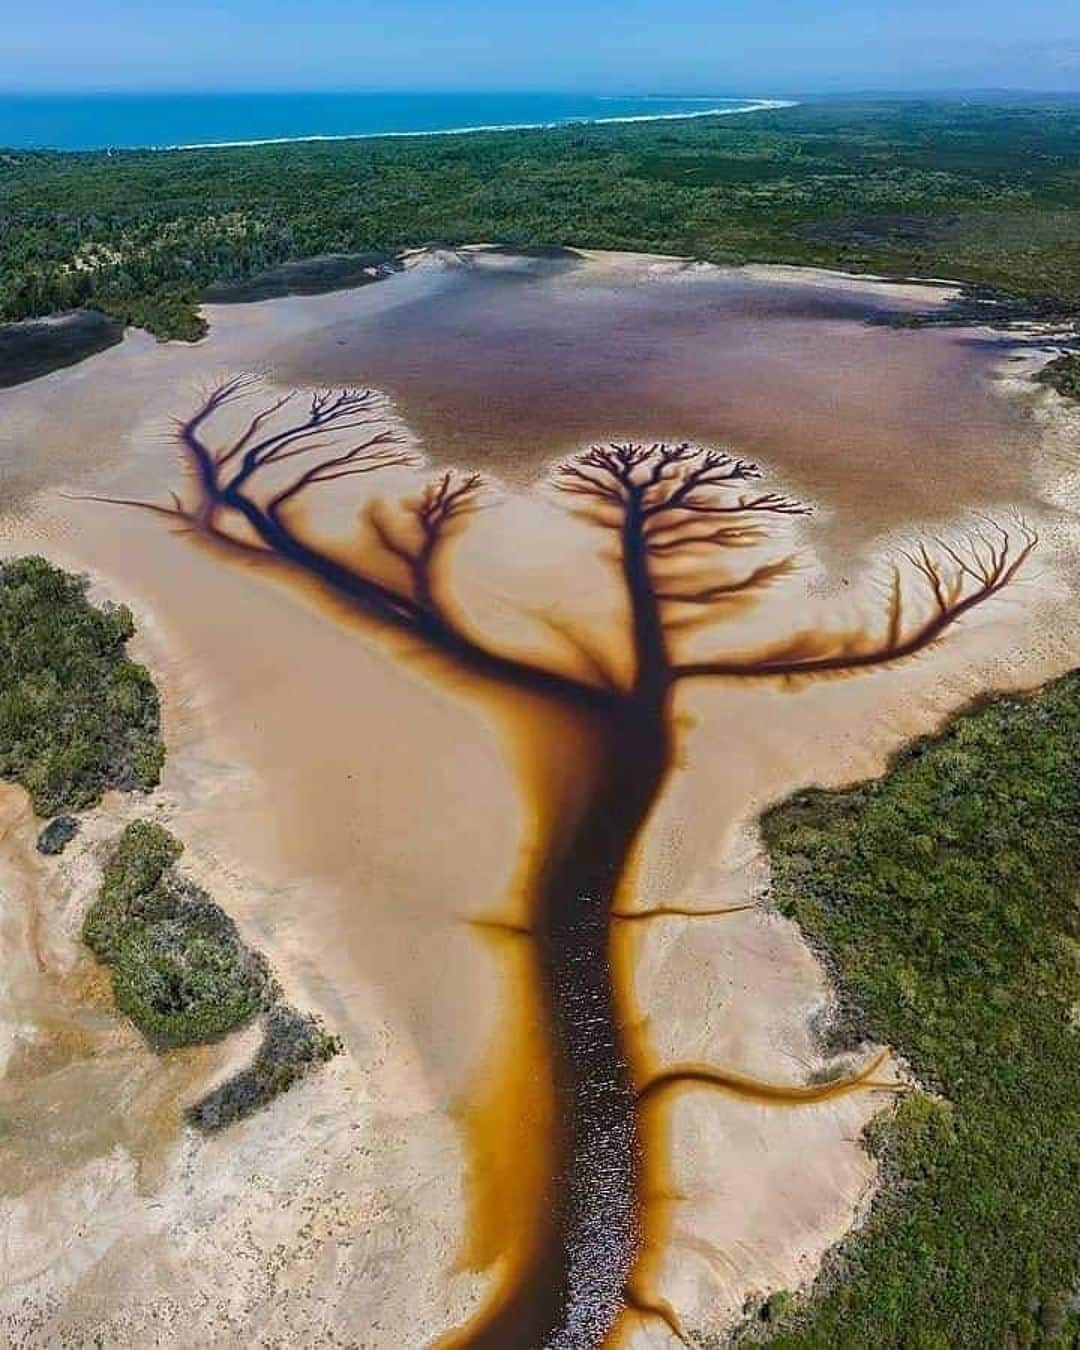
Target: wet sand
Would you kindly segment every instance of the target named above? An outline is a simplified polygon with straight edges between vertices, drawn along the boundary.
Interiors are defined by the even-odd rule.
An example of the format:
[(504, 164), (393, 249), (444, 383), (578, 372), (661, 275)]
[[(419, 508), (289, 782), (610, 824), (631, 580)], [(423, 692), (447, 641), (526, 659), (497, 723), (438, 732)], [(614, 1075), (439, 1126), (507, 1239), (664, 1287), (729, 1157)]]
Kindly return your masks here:
[[(813, 277), (734, 274), (631, 259), (519, 264), (464, 258), (429, 261), (365, 291), (211, 311), (212, 336), (196, 348), (158, 347), (137, 337), (77, 368), (0, 395), (1, 546), (88, 568), (139, 616), (142, 654), (164, 684), (170, 757), (159, 808), (188, 845), (193, 867), (283, 974), (288, 993), (344, 1035), (349, 1054), (260, 1117), (207, 1144), (180, 1132), (162, 1096), (208, 1082), (237, 1051), (227, 1046), (162, 1069), (98, 1007), (94, 1034), (107, 1036), (125, 1114), (49, 1173), (32, 1119), (51, 1099), (60, 1118), (102, 1069), (96, 1040), (53, 1069), (85, 1002), (56, 994), (75, 970), (90, 979), (73, 934), (94, 878), (92, 837), (56, 866), (30, 858), (31, 824), (17, 805), (2, 847), (10, 881), (0, 884), (20, 1030), (0, 1171), (8, 1276), (0, 1307), (38, 1345), (75, 1332), (134, 1344), (166, 1328), (179, 1344), (288, 1333), (311, 1345), (328, 1329), (370, 1345), (421, 1345), (461, 1325), (491, 1284), (471, 1269), (501, 1249), (468, 1165), (506, 1180), (485, 1202), (511, 1232), (535, 1196), (519, 1167), (545, 1111), (541, 1085), (531, 1118), (507, 1120), (501, 1054), (531, 1037), (510, 943), (465, 920), (514, 920), (520, 846), (534, 827), (522, 781), (566, 782), (561, 744), (525, 761), (513, 718), (361, 631), (263, 567), (229, 565), (152, 517), (36, 491), (56, 486), (164, 498), (181, 479), (166, 420), (195, 406), (194, 385), (234, 368), (262, 368), (273, 381), (372, 383), (389, 391), (414, 441), (435, 461), (495, 469), (512, 488), (500, 507), (477, 516), (455, 551), (451, 586), (473, 623), (504, 641), (551, 646), (536, 613), (549, 608), (608, 632), (615, 600), (591, 531), (556, 508), (536, 481), (551, 458), (596, 435), (669, 436), (724, 442), (768, 461), (769, 484), (799, 492), (824, 508), (802, 531), (811, 551), (802, 571), (763, 603), (770, 626), (873, 605), (857, 577), (881, 530), (952, 519), (971, 507), (1021, 505), (1043, 529), (1038, 567), (933, 652), (895, 670), (793, 689), (701, 686), (679, 704), (679, 762), (648, 830), (636, 884), (638, 902), (706, 908), (753, 899), (764, 877), (747, 826), (763, 805), (808, 782), (842, 782), (880, 770), (883, 756), (982, 688), (1033, 683), (1077, 662), (1060, 555), (1070, 539), (1050, 500), (1061, 482), (1060, 440), (1075, 433), (1039, 420), (1046, 396), (1004, 397), (991, 350), (968, 334), (866, 328), (866, 315), (929, 298)], [(782, 1110), (687, 1088), (662, 1106), (667, 1172), (647, 1219), (652, 1250), (639, 1294), (671, 1303), (690, 1332), (718, 1330), (751, 1292), (800, 1283), (866, 1200), (874, 1172), (856, 1137), (880, 1101), (864, 1093)], [(829, 994), (820, 968), (790, 925), (759, 908), (721, 918), (624, 926), (619, 967), (645, 1022), (641, 1051), (653, 1064), (699, 1060), (767, 1079), (800, 1082), (823, 1064), (813, 1025)], [(662, 1344), (663, 1325), (626, 1318), (627, 1342)], [(150, 1286), (121, 1273), (135, 1250), (154, 1272)], [(464, 1140), (457, 1125), (493, 1094), (488, 1115)], [(39, 963), (25, 918), (35, 889), (39, 900)], [(329, 511), (324, 528), (339, 528), (360, 498)], [(69, 877), (64, 905), (49, 906), (58, 877)], [(424, 474), (393, 470), (402, 489)]]
[(121, 341), (123, 337), (123, 324), (96, 310), (77, 310), (46, 318), (0, 324), (0, 388), (40, 377), (54, 370), (70, 366)]

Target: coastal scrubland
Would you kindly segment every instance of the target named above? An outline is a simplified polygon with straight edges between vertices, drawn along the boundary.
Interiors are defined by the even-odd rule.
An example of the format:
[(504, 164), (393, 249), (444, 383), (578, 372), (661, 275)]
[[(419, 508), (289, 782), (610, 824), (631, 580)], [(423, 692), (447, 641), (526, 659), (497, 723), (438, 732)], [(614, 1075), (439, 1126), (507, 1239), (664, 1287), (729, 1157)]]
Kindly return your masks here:
[(132, 615), (125, 606), (91, 604), (86, 579), (63, 572), (37, 556), (0, 561), (0, 777), (24, 785), (39, 816), (82, 810), (97, 804), (106, 788), (148, 789), (157, 784), (164, 758), (158, 695), (147, 671), (126, 656), (126, 645), (135, 632)]
[(438, 137), (303, 143), (162, 152), (60, 153), (9, 151), (0, 156), (0, 318), (13, 321), (87, 305), (166, 338), (199, 338), (205, 327), (196, 307), (208, 288), (245, 282), (287, 261), (329, 254), (386, 253), (427, 242), (493, 241), (520, 247), (574, 246), (683, 254), (720, 262), (779, 261), (896, 274), (940, 275), (996, 290), (1049, 313), (1074, 312), (1080, 302), (1080, 100), (1031, 97), (1026, 99), (821, 101), (739, 117)]
[(1030, 697), (998, 698), (954, 718), (940, 736), (919, 741), (903, 752), (883, 778), (843, 791), (801, 793), (765, 816), (763, 832), (772, 858), (776, 903), (815, 944), (834, 973), (842, 1003), (836, 1036), (891, 1044), (906, 1058), (920, 1087), (870, 1130), (886, 1179), (865, 1227), (832, 1255), (815, 1296), (803, 1304), (776, 1294), (761, 1308), (757, 1325), (781, 1324), (769, 1342), (786, 1350), (823, 1346), (1065, 1347), (1077, 1344), (1080, 1210), (1080, 1078), (1075, 1069), (1080, 1022), (1080, 806), (1080, 675), (1073, 673)]
[[(190, 1122), (210, 1131), (251, 1113), (286, 1089), (310, 1068), (336, 1054), (340, 1043), (313, 1018), (287, 1006), (264, 958), (245, 944), (229, 914), (175, 867), (184, 845), (158, 823), (138, 819), (126, 827), (109, 856), (98, 895), (85, 916), (81, 937), (110, 971), (116, 1005), (158, 1051), (216, 1040), (264, 1014), (264, 1039), (252, 1065), (189, 1108)], [(125, 606), (91, 604), (88, 579), (60, 570), (38, 556), (0, 561), (0, 775), (27, 788), (36, 814), (56, 817), (38, 840), (41, 853), (58, 854), (79, 830), (73, 815), (98, 805), (106, 789), (149, 790), (157, 784), (165, 758), (157, 691), (147, 670), (126, 657), (126, 645), (135, 632), (132, 615)]]

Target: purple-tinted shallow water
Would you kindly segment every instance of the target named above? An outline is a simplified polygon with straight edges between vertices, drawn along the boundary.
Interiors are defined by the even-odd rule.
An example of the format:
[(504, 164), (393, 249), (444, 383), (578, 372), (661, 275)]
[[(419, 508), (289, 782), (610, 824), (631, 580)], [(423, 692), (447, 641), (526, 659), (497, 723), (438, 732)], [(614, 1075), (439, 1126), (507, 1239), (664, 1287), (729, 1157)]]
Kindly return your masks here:
[(1031, 501), (1027, 451), (1033, 431), (1023, 411), (993, 388), (996, 349), (971, 330), (895, 328), (880, 321), (914, 308), (903, 294), (713, 270), (629, 281), (618, 271), (607, 281), (593, 270), (547, 262), (407, 275), (367, 291), (362, 312), (276, 354), (274, 376), (289, 381), (371, 384), (389, 392), (434, 461), (488, 469), (518, 484), (535, 478), (552, 459), (591, 441), (611, 438), (680, 439), (723, 445), (767, 463), (795, 492), (841, 511), (849, 543), (911, 520), (947, 518), (971, 506)]

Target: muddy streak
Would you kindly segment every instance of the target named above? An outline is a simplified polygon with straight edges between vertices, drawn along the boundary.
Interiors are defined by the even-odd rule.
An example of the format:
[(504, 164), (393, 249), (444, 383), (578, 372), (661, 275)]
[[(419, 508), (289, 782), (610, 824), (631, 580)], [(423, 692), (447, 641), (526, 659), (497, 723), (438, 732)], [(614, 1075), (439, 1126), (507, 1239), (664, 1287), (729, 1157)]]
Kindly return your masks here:
[(468, 1212), (463, 1244), (455, 1267), (461, 1271), (493, 1274), (501, 1286), (514, 1284), (534, 1259), (542, 1230), (535, 1217), (546, 1212), (546, 1196), (557, 1167), (554, 1150), (555, 1091), (545, 1056), (534, 1051), (545, 1044), (544, 1004), (539, 987), (532, 946), (522, 929), (485, 925), (485, 933), (496, 954), (503, 977), (502, 1013), (498, 1035), (455, 1113), (466, 1151), (466, 1201)]

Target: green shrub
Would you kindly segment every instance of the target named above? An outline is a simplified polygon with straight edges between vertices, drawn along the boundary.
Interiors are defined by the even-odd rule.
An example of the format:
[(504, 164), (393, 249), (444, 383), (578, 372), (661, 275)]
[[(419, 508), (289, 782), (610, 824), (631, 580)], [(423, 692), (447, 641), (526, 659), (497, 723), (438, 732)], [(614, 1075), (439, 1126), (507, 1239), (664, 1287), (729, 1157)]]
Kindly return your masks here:
[(320, 1064), (329, 1060), (342, 1050), (340, 1039), (326, 1032), (315, 1017), (301, 1014), (289, 1006), (277, 1004), (268, 1010), (264, 1023), (264, 1038), (252, 1064), (213, 1090), (187, 1111), (188, 1120), (205, 1132), (213, 1132), (254, 1113)]
[(154, 1046), (161, 1049), (212, 1041), (253, 1019), (262, 1005), (266, 982), (264, 970), (239, 941), (234, 930), (179, 911), (176, 916), (131, 926), (122, 936), (111, 964), (116, 1003)]
[(1040, 370), (1036, 380), (1055, 389), (1060, 395), (1075, 400), (1080, 400), (1080, 353), (1071, 352), (1063, 354), (1051, 361)]
[(60, 815), (53, 818), (39, 833), (36, 846), (39, 852), (47, 856), (54, 856), (63, 852), (66, 847), (78, 834), (80, 827), (79, 821), (75, 817), (68, 815)]
[(123, 606), (93, 606), (86, 597), (87, 581), (55, 568), (39, 557), (0, 561), (0, 777), (21, 783), (29, 792), (36, 812), (44, 817), (94, 806), (107, 788), (148, 789), (157, 784), (164, 758), (157, 693), (146, 670), (127, 659), (124, 648), (135, 630), (130, 612)]
[(99, 895), (84, 919), (83, 939), (99, 959), (110, 967), (117, 1005), (157, 1049), (210, 1041), (251, 1020), (275, 993), (263, 959), (244, 945), (232, 920), (197, 886), (176, 874), (174, 867), (183, 845), (159, 824), (137, 820), (125, 828), (106, 867)]
[(151, 919), (170, 917), (176, 911), (176, 898), (172, 889), (163, 882), (163, 877), (182, 853), (183, 845), (159, 825), (141, 819), (126, 827), (106, 868), (98, 897), (88, 912), (83, 924), (83, 939), (99, 959), (106, 962), (115, 960), (126, 930)]
[(232, 919), (207, 894), (174, 869), (184, 846), (154, 821), (136, 820), (123, 830), (105, 867), (100, 893), (84, 919), (83, 940), (110, 970), (116, 1004), (157, 1051), (214, 1041), (265, 1013), (263, 1040), (252, 1064), (202, 1099), (188, 1113), (189, 1122), (208, 1133), (248, 1116), (340, 1050), (340, 1041), (326, 1032), (317, 1020), (279, 1002), (280, 992), (262, 956), (244, 944)]

